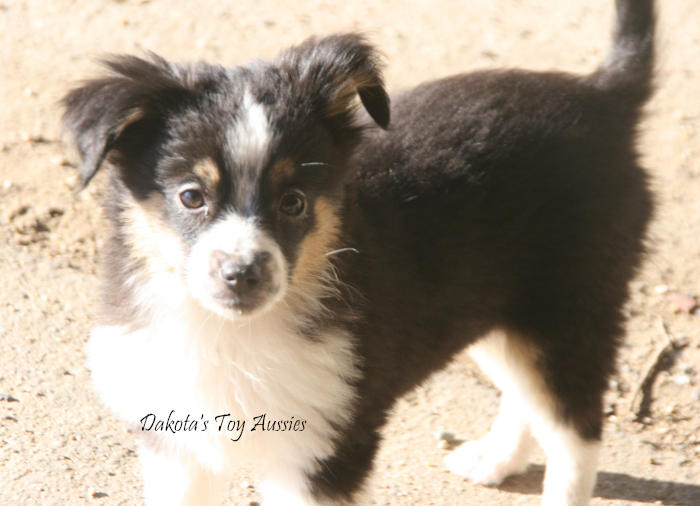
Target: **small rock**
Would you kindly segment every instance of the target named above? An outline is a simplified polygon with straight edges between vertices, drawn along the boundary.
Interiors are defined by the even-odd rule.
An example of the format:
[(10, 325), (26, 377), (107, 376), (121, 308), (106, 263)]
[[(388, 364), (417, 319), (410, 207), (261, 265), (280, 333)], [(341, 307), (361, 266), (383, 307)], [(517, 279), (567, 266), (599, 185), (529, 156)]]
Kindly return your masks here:
[(681, 293), (675, 292), (671, 292), (668, 296), (672, 303), (676, 312), (691, 313), (698, 305), (698, 304), (695, 298)]
[(689, 385), (691, 382), (689, 376), (685, 375), (678, 375), (673, 378), (673, 382), (678, 385)]
[(45, 124), (43, 120), (39, 119), (35, 121), (34, 126), (32, 130), (32, 140), (35, 142), (42, 142), (46, 140), (43, 134), (45, 128)]
[(43, 124), (40, 120), (35, 123), (34, 128), (32, 132), (23, 132), (19, 135), (24, 142), (33, 143), (40, 143), (46, 140), (43, 134)]
[(61, 155), (58, 155), (51, 157), (50, 162), (54, 165), (60, 166), (64, 166), (68, 165), (68, 161), (65, 156)]
[(677, 412), (678, 406), (674, 404), (673, 404), (664, 408), (663, 411), (665, 414), (672, 414), (675, 412)]
[(3, 182), (2, 187), (3, 190), (6, 191), (10, 190), (13, 186), (13, 182), (12, 181), (8, 179)]
[(646, 283), (640, 281), (632, 284), (632, 286), (633, 290), (641, 292), (644, 292), (646, 288)]
[(88, 496), (92, 497), (93, 499), (97, 499), (101, 498), (108, 497), (108, 494), (101, 492), (96, 491), (94, 487), (89, 487), (88, 490)]
[(662, 285), (664, 284), (660, 285), (657, 285), (654, 289), (654, 293), (659, 294), (664, 294), (668, 292), (669, 291), (669, 287), (666, 285)]
[(438, 441), (447, 441), (445, 442), (450, 443), (454, 442), (455, 438), (455, 434), (453, 432), (449, 431), (439, 431), (435, 433), (435, 436)]
[(675, 110), (673, 113), (673, 118), (679, 121), (682, 121), (686, 119), (686, 115), (684, 111), (680, 110)]
[(20, 402), (19, 399), (15, 398), (8, 394), (0, 394), (0, 399), (1, 401), (12, 402)]

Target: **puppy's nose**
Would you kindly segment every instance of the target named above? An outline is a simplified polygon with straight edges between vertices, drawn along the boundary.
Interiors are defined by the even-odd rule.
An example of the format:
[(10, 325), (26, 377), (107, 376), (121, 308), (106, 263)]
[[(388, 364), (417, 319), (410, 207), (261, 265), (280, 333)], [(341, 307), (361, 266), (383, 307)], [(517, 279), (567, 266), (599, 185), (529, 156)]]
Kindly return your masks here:
[(220, 271), (222, 278), (227, 285), (237, 293), (242, 294), (256, 287), (262, 281), (262, 272), (259, 262), (254, 262), (250, 264), (240, 264), (230, 260), (224, 260), (221, 265)]

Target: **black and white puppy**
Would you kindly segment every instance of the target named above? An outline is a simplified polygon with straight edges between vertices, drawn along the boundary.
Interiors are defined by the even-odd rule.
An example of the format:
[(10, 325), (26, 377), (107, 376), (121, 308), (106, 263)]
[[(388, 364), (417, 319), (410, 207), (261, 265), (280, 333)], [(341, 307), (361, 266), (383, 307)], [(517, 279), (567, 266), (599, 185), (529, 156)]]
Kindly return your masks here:
[(282, 53), (277, 60), (228, 69), (204, 63), (173, 65), (152, 54), (146, 60), (124, 55), (107, 60), (108, 75), (82, 84), (64, 98), (66, 125), (74, 135), (82, 157), (81, 177), (86, 185), (106, 161), (110, 186), (105, 209), (111, 231), (105, 247), (101, 318), (87, 348), (95, 386), (108, 406), (139, 427), (146, 504), (185, 505), (216, 504), (232, 467), (247, 462), (259, 471), (266, 505), (357, 505), (368, 503), (368, 481), (387, 415), (396, 401), (467, 346), (503, 393), (501, 412), (488, 436), (459, 448), (447, 459), (450, 470), (482, 483), (497, 484), (510, 474), (524, 471), (536, 440), (548, 455), (542, 504), (549, 506), (587, 505), (594, 486), (602, 423), (602, 402), (623, 333), (623, 309), (629, 282), (640, 262), (653, 201), (634, 146), (641, 107), (651, 93), (653, 0), (618, 0), (618, 21), (611, 54), (598, 71), (587, 76), (511, 71), (478, 72), (429, 83), (394, 97), (390, 108), (375, 50), (356, 34), (309, 40)]

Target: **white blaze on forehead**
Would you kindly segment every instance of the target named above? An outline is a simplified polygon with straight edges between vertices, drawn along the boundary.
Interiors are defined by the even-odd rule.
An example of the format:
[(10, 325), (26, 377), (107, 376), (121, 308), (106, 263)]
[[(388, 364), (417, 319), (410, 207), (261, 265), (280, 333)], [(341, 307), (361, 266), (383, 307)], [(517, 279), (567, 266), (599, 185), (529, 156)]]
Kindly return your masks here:
[(257, 182), (262, 169), (269, 159), (272, 136), (272, 132), (269, 126), (267, 113), (263, 104), (256, 101), (250, 92), (245, 90), (238, 117), (228, 133), (228, 141), (233, 161), (237, 169), (237, 179), (234, 183), (237, 189), (238, 202), (245, 202), (246, 198), (256, 191)]
[(261, 164), (266, 161), (272, 136), (269, 128), (268, 119), (264, 106), (255, 100), (247, 90), (244, 94), (240, 115), (232, 132), (234, 148), (239, 163), (249, 165), (256, 168)]

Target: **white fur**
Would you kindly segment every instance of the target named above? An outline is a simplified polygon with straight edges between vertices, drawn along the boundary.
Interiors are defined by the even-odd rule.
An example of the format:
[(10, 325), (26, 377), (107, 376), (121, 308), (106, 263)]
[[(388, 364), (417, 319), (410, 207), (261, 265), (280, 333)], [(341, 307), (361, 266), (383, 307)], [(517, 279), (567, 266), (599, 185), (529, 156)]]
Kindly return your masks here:
[(269, 156), (268, 149), (272, 136), (264, 106), (254, 100), (249, 90), (245, 90), (241, 110), (241, 115), (229, 133), (230, 146), (238, 163), (247, 164), (256, 169), (266, 162)]
[(239, 116), (232, 128), (228, 132), (228, 146), (236, 161), (242, 170), (242, 175), (236, 182), (236, 200), (240, 203), (246, 202), (255, 189), (257, 179), (263, 166), (269, 160), (271, 143), (273, 138), (273, 133), (269, 124), (265, 107), (261, 104), (255, 101), (249, 90), (245, 90)]
[(537, 440), (546, 452), (547, 466), (542, 502), (542, 506), (583, 506), (588, 505), (595, 483), (599, 443), (583, 441), (573, 429), (563, 424), (556, 416), (554, 402), (535, 366), (537, 351), (527, 347), (523, 341), (511, 341), (503, 333), (494, 333), (479, 341), (470, 351), (472, 356), (503, 393), (500, 411), (489, 433), (480, 440), (465, 443), (446, 458), (447, 467), (453, 472), (469, 478), (478, 483), (489, 485), (498, 485), (509, 475), (522, 473), (527, 469), (530, 455)]
[[(156, 308), (148, 327), (137, 330), (111, 326), (98, 327), (94, 330), (88, 346), (88, 363), (97, 390), (109, 407), (134, 424), (150, 412), (164, 420), (173, 409), (175, 418), (202, 418), (210, 420), (208, 430), (196, 432), (157, 432), (157, 442), (142, 449), (147, 504), (208, 504), (203, 500), (189, 500), (201, 492), (213, 497), (221, 474), (242, 463), (250, 463), (261, 472), (265, 490), (276, 491), (265, 505), (314, 504), (307, 495), (307, 486), (304, 475), (317, 469), (317, 461), (333, 454), (334, 425), (343, 426), (348, 420), (354, 392), (347, 380), (357, 379), (357, 372), (351, 336), (341, 329), (331, 329), (313, 342), (294, 331), (295, 313), (282, 301), (266, 313), (238, 321), (226, 318), (204, 308), (190, 295), (178, 276), (164, 274), (138, 286), (140, 297), (152, 300)], [(300, 432), (250, 432), (254, 417), (265, 413), (267, 420), (306, 420), (305, 430)], [(240, 440), (232, 442), (226, 432), (218, 432), (214, 424), (214, 416), (228, 413), (236, 420), (245, 420), (246, 426)]]
[(542, 501), (542, 506), (588, 506), (596, 482), (598, 461), (601, 443), (596, 441), (583, 441), (576, 432), (567, 427), (548, 425), (539, 427), (533, 426), (533, 430), (538, 440), (544, 449), (547, 457), (547, 464)]
[(197, 298), (204, 307), (226, 318), (232, 318), (236, 316), (230, 309), (220, 306), (211, 296), (214, 281), (210, 275), (211, 266), (210, 257), (214, 251), (222, 252), (244, 266), (253, 262), (257, 253), (265, 252), (271, 255), (270, 269), (272, 273), (272, 284), (276, 290), (261, 307), (256, 310), (257, 314), (263, 312), (277, 302), (286, 291), (287, 283), (287, 264), (277, 243), (258, 226), (255, 218), (246, 218), (231, 212), (209, 229), (197, 240), (186, 262), (185, 275), (188, 287), (193, 296)]
[(226, 485), (226, 476), (222, 473), (214, 472), (203, 467), (194, 458), (173, 458), (166, 453), (154, 451), (143, 444), (139, 452), (140, 462), (144, 479), (144, 501), (149, 506), (169, 506), (173, 505), (194, 506), (212, 504), (219, 504)]
[(368, 506), (370, 503), (370, 493), (368, 488), (366, 487), (361, 490), (352, 498), (350, 502), (345, 501), (339, 502), (324, 502), (320, 504), (307, 494), (306, 490), (299, 490), (298, 486), (300, 482), (290, 481), (287, 488), (281, 481), (264, 483), (261, 487), (264, 497), (263, 506)]
[(476, 483), (488, 486), (497, 486), (508, 476), (525, 472), (529, 464), (529, 460), (536, 443), (531, 433), (529, 425), (522, 415), (524, 406), (510, 395), (504, 395), (499, 413), (489, 433), (481, 439), (464, 443), (446, 458), (447, 468), (455, 474), (467, 477)]

